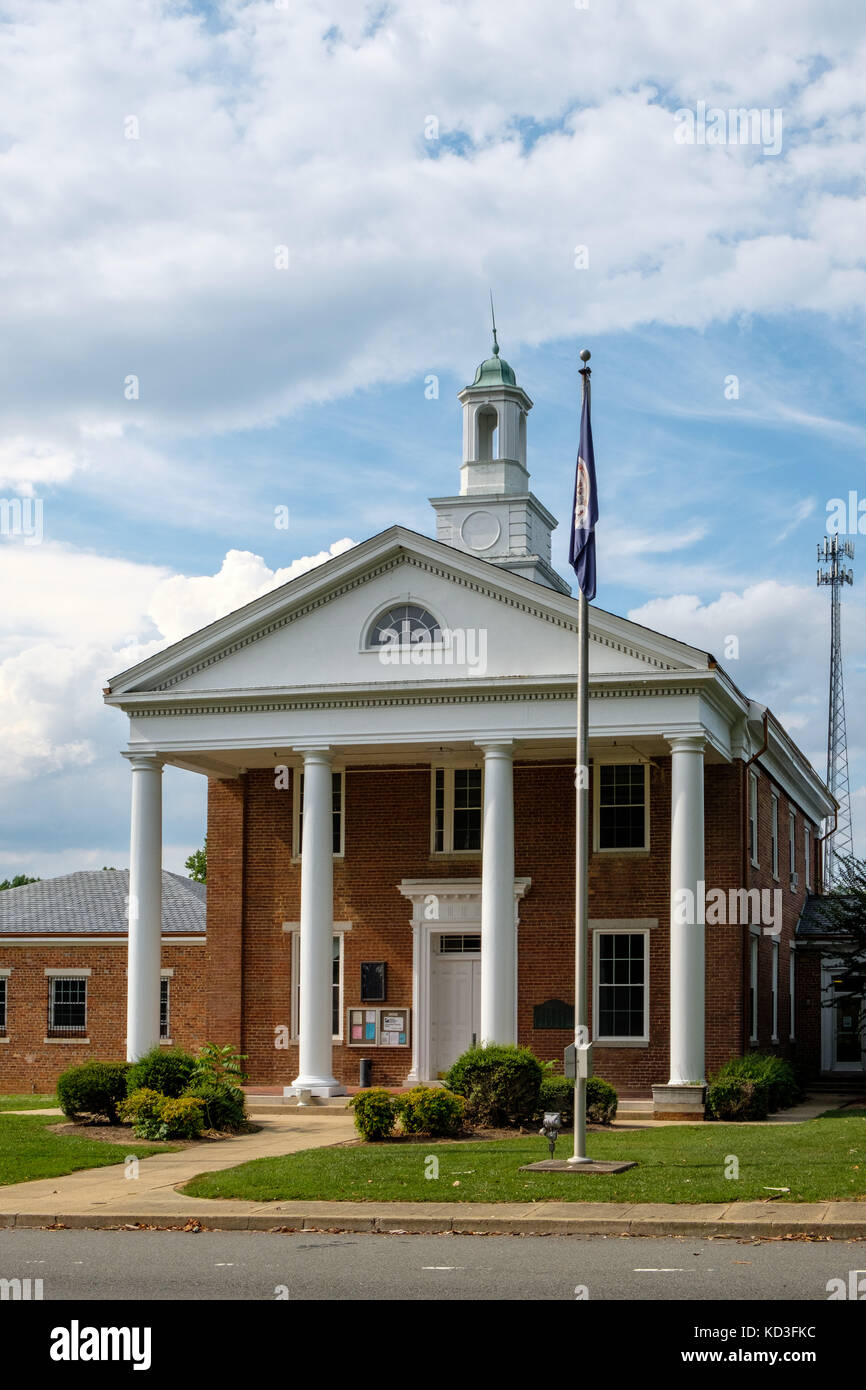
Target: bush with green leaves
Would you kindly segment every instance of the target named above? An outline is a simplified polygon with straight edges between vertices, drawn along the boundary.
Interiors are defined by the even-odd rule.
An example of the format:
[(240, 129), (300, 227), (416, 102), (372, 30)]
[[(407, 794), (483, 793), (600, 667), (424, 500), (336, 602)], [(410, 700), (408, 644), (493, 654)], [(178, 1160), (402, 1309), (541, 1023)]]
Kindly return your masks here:
[(445, 1089), (422, 1086), (417, 1086), (398, 1098), (401, 1127), (406, 1134), (424, 1134), (434, 1137), (446, 1137), (460, 1133), (463, 1125), (465, 1102), (463, 1098)]
[(240, 1088), (203, 1079), (195, 1080), (184, 1091), (184, 1097), (192, 1097), (201, 1101), (204, 1109), (204, 1123), (207, 1128), (218, 1131), (239, 1131), (247, 1126), (247, 1118), (244, 1093)]
[(191, 1079), (193, 1083), (201, 1081), (219, 1086), (229, 1086), (238, 1089), (246, 1078), (242, 1064), (247, 1058), (247, 1054), (240, 1054), (231, 1044), (221, 1045), (206, 1042), (195, 1059)]
[(92, 1061), (70, 1068), (59, 1076), (57, 1084), (58, 1101), (63, 1112), (72, 1119), (82, 1114), (105, 1117), (111, 1125), (119, 1123), (118, 1109), (127, 1093), (127, 1082), (128, 1064), (124, 1062), (109, 1062)]
[(470, 1123), (491, 1127), (514, 1127), (530, 1122), (537, 1109), (539, 1091), (544, 1074), (542, 1064), (528, 1048), (512, 1044), (490, 1044), (469, 1049), (456, 1060), (445, 1076), (446, 1088), (466, 1099), (466, 1118)]
[[(574, 1080), (558, 1074), (547, 1074), (542, 1082), (539, 1093), (538, 1108), (535, 1119), (540, 1122), (544, 1112), (551, 1111), (561, 1113), (563, 1127), (571, 1127), (573, 1123), (574, 1105)], [(591, 1124), (609, 1124), (615, 1117), (618, 1106), (618, 1094), (613, 1086), (599, 1077), (593, 1076), (587, 1080), (586, 1099), (586, 1119)]]
[(769, 1091), (764, 1081), (743, 1076), (728, 1076), (709, 1083), (707, 1110), (709, 1118), (725, 1121), (752, 1121), (765, 1119), (769, 1112)]
[(734, 1120), (763, 1119), (769, 1112), (787, 1108), (797, 1103), (803, 1093), (793, 1065), (785, 1059), (759, 1052), (751, 1052), (742, 1057), (730, 1059), (710, 1077), (708, 1093), (708, 1109), (713, 1118)]
[(134, 1133), (137, 1137), (153, 1140), (178, 1139), (195, 1139), (201, 1133), (204, 1123), (204, 1106), (200, 1099), (192, 1097), (169, 1097), (149, 1088), (140, 1088), (129, 1095), (121, 1106), (121, 1113), (124, 1119), (132, 1123)]
[(171, 1098), (179, 1098), (190, 1083), (196, 1064), (196, 1059), (179, 1048), (167, 1048), (156, 1045), (130, 1066), (127, 1076), (127, 1090), (130, 1095), (136, 1090), (149, 1089)]
[(400, 1112), (400, 1098), (381, 1088), (370, 1088), (359, 1092), (348, 1101), (349, 1107), (353, 1109), (356, 1128), (365, 1141), (376, 1141), (391, 1138), (394, 1132)]

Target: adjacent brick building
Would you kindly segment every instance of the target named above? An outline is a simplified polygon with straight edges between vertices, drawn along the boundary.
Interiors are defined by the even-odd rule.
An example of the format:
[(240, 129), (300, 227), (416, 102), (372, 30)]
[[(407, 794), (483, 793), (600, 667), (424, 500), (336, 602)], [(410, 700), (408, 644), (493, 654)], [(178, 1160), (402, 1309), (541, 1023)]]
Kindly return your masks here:
[[(0, 894), (0, 1092), (49, 1092), (65, 1068), (91, 1059), (116, 1060), (126, 1056), (128, 870), (105, 870), (80, 872), (5, 890)], [(204, 1041), (205, 995), (204, 959), (206, 890), (203, 885), (167, 872), (163, 874), (163, 919), (160, 986), (160, 1042), (196, 1049)]]

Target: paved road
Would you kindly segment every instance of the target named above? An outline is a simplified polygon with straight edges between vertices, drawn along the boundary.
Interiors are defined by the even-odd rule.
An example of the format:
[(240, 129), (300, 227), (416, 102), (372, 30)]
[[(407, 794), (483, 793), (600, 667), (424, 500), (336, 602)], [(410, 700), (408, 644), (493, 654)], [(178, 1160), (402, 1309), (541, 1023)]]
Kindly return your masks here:
[(0, 1229), (0, 1278), (43, 1279), (43, 1299), (270, 1300), (277, 1298), (325, 1300), (574, 1300), (581, 1285), (590, 1300), (664, 1299), (735, 1300), (827, 1300), (827, 1279), (848, 1277), (849, 1269), (866, 1269), (866, 1242), (762, 1242), (681, 1238), (390, 1236), (315, 1233), (55, 1231)]

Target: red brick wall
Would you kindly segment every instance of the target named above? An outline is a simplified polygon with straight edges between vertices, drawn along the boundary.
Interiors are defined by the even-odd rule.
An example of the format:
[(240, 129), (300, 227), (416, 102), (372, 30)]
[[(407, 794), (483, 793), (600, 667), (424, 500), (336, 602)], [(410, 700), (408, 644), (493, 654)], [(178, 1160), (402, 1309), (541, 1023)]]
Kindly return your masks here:
[[(35, 942), (28, 946), (5, 946), (0, 938), (0, 967), (12, 967), (7, 986), (7, 1041), (0, 1041), (0, 1092), (51, 1092), (59, 1074), (70, 1066), (89, 1060), (122, 1060), (126, 1054), (127, 953), (125, 943), (73, 945)], [(188, 1049), (198, 1049), (204, 1040), (204, 1026), (206, 985), (203, 967), (204, 945), (181, 945), (163, 944), (161, 966), (175, 970), (170, 983), (170, 1026), (173, 1043)], [(71, 975), (79, 969), (91, 969), (87, 985), (87, 1045), (66, 1040), (46, 1043), (48, 1016), (48, 985), (45, 968), (68, 969)]]
[[(276, 788), (272, 770), (249, 772), (244, 783), (211, 783), (209, 820), (208, 953), (210, 986), (209, 1035), (217, 1041), (233, 1041), (236, 1027), (253, 1082), (288, 1084), (297, 1073), (297, 1044), (275, 1047), (277, 1030), (288, 1033), (291, 1016), (291, 938), (282, 925), (300, 916), (300, 864), (292, 861), (292, 790)], [(334, 859), (335, 919), (354, 923), (344, 942), (344, 1009), (360, 1005), (360, 961), (382, 959), (388, 962), (388, 1005), (412, 1005), (411, 907), (395, 886), (405, 877), (481, 877), (480, 856), (456, 860), (430, 855), (430, 769), (426, 764), (410, 768), (348, 768), (346, 775), (345, 859)], [(515, 764), (515, 873), (533, 881), (520, 905), (518, 1036), (544, 1058), (560, 1058), (571, 1033), (533, 1029), (532, 1007), (552, 998), (573, 1001), (574, 795), (572, 768)], [(590, 918), (657, 918), (650, 936), (650, 1045), (645, 1047), (598, 1047), (595, 1070), (624, 1090), (646, 1091), (652, 1083), (668, 1080), (668, 1043), (670, 759), (658, 758), (651, 768), (651, 845), (649, 855), (592, 855), (590, 869)], [(742, 1051), (747, 1030), (746, 929), (737, 924), (706, 927), (707, 1065), (711, 1070)], [(746, 828), (742, 763), (706, 766), (706, 884), (726, 891), (742, 885)], [(792, 894), (787, 881), (787, 799), (780, 797), (780, 862), (785, 915), (779, 966), (779, 1050), (787, 1044), (787, 950), (805, 888)], [(375, 1083), (403, 1081), (410, 1065), (410, 1049), (373, 1049)], [(360, 1049), (334, 1045), (334, 1074), (343, 1082), (357, 1083)], [(770, 937), (761, 938), (762, 1046), (767, 1029)], [(767, 886), (768, 822), (763, 818), (759, 832), (763, 862), (749, 886)], [(769, 817), (769, 778), (761, 775), (761, 817)], [(798, 854), (802, 858), (802, 815), (797, 813)]]
[[(790, 1014), (789, 965), (791, 944), (806, 895), (805, 873), (804, 814), (765, 770), (761, 770), (758, 780), (758, 867), (750, 866), (748, 886), (781, 893), (782, 927), (779, 937), (777, 1041), (772, 1040), (772, 983), (773, 937), (762, 930), (758, 940), (758, 1034), (756, 1043), (749, 1040), (750, 1019), (746, 1016), (744, 1036), (746, 1046), (788, 1058), (796, 1053), (790, 1042)], [(800, 878), (796, 892), (790, 889), (789, 856), (789, 808), (795, 811), (795, 871)], [(772, 876), (772, 801), (774, 792), (778, 797), (778, 879)], [(818, 881), (814, 861), (812, 871), (813, 891)], [(816, 829), (812, 824), (813, 861)], [(795, 1004), (795, 1028), (797, 1023)]]

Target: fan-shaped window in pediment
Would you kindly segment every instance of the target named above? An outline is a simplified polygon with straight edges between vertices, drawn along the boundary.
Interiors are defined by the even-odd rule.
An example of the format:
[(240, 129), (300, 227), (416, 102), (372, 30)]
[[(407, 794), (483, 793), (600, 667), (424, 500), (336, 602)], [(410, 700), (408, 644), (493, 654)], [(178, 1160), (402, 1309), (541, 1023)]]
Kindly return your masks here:
[(418, 604), (403, 603), (392, 605), (382, 611), (370, 625), (366, 644), (368, 648), (376, 649), (387, 645), (407, 647), (423, 643), (441, 643), (442, 637), (439, 621), (427, 610)]

